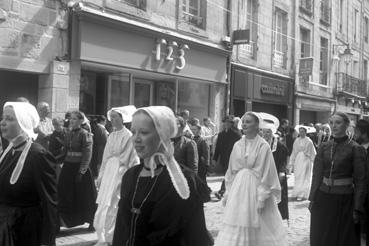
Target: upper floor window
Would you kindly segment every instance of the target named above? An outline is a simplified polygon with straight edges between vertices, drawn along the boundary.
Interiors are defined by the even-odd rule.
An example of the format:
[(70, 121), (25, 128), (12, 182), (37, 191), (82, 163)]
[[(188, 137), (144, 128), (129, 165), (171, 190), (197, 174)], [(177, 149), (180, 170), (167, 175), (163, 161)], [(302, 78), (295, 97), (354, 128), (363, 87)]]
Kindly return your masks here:
[(188, 23), (195, 26), (200, 28), (205, 29), (205, 9), (206, 1), (198, 0), (182, 0), (182, 19)]
[(275, 36), (274, 43), (275, 41), (274, 56), (274, 62), (275, 66), (281, 67), (285, 67), (286, 65), (287, 51), (287, 13), (284, 12), (278, 9), (275, 13)]
[(300, 0), (300, 9), (306, 13), (311, 15), (313, 12), (313, 0)]
[(311, 34), (310, 30), (303, 28), (300, 29), (300, 33), (301, 51), (301, 58), (310, 57), (311, 55)]
[(368, 43), (369, 33), (369, 21), (368, 17), (364, 17), (364, 40), (367, 44)]
[(344, 0), (338, 0), (340, 1), (339, 4), (339, 30), (341, 32), (343, 32), (344, 15)]
[(321, 2), (320, 19), (322, 23), (327, 24), (329, 25), (331, 22), (331, 13), (330, 0), (321, 0)]
[(354, 29), (353, 27), (354, 36), (354, 40), (357, 44), (359, 41), (360, 36), (359, 31), (359, 11), (356, 9), (354, 9), (353, 21)]
[(329, 50), (328, 43), (328, 39), (321, 37), (320, 44), (320, 78), (319, 80), (320, 84), (327, 85), (328, 81), (327, 78), (328, 72), (327, 74), (328, 68), (328, 48)]
[(146, 0), (122, 0), (128, 4), (143, 10), (146, 9)]

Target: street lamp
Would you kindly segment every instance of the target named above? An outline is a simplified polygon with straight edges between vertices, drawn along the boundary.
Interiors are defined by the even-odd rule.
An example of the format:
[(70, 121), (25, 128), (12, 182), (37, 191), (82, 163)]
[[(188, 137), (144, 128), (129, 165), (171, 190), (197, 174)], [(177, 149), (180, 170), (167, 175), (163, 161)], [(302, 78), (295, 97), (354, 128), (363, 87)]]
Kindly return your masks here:
[[(333, 60), (339, 61), (339, 60), (343, 59), (343, 60), (346, 64), (347, 65), (351, 62), (353, 57), (353, 53), (351, 52), (350, 45), (348, 44), (346, 45), (333, 45)], [(346, 47), (346, 48), (343, 53), (339, 53), (335, 48), (339, 48), (337, 47)]]

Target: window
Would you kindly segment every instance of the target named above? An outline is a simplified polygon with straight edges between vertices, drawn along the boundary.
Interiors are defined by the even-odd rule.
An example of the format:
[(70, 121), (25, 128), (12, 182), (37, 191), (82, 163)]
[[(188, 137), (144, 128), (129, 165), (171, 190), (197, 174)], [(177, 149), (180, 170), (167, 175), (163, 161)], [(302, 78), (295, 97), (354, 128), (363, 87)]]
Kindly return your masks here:
[(146, 9), (146, 0), (122, 0), (128, 4), (141, 9)]
[(368, 43), (369, 29), (369, 21), (368, 17), (364, 17), (364, 40), (367, 44)]
[(339, 28), (340, 32), (343, 32), (343, 28), (344, 14), (344, 0), (338, 0), (340, 1), (339, 10)]
[(275, 38), (274, 43), (275, 41), (274, 54), (274, 64), (277, 66), (281, 67), (285, 67), (286, 65), (287, 49), (287, 14), (281, 10), (277, 9), (275, 13)]
[(319, 79), (320, 84), (327, 85), (327, 80), (328, 62), (328, 39), (322, 37), (320, 41), (320, 81)]
[(303, 28), (300, 29), (300, 33), (301, 51), (301, 58), (308, 57), (310, 57), (311, 51), (311, 43), (310, 30)]
[(198, 0), (182, 0), (182, 19), (188, 23), (200, 28), (205, 28), (205, 23), (204, 18), (205, 16), (204, 7), (202, 4), (203, 1), (206, 5), (206, 1)]
[(354, 18), (353, 22), (354, 28), (353, 27), (354, 35), (354, 40), (357, 44), (358, 43), (359, 37), (359, 30), (358, 32), (359, 26), (359, 11), (356, 9), (354, 9)]
[(255, 47), (254, 47), (257, 41), (257, 21), (258, 23), (257, 16), (257, 7), (255, 4), (255, 0), (247, 0), (246, 2), (246, 6), (243, 4), (241, 8), (246, 12), (246, 20), (242, 19), (241, 18), (243, 24), (240, 29), (246, 29), (250, 30), (250, 43), (248, 44), (240, 45), (240, 50), (241, 56), (244, 56), (254, 58), (256, 54), (256, 50)]
[(308, 14), (312, 14), (313, 12), (313, 0), (300, 0), (300, 9), (304, 12)]
[(188, 109), (191, 113), (191, 117), (194, 117), (202, 119), (205, 116), (209, 115), (209, 110), (210, 90), (210, 86), (209, 84), (184, 81), (179, 81), (178, 86), (178, 112), (184, 109)]
[(366, 82), (368, 78), (368, 60), (364, 60), (363, 67), (363, 78)]
[(331, 21), (331, 15), (330, 0), (321, 0), (321, 8), (320, 19), (322, 23), (327, 24), (329, 25)]

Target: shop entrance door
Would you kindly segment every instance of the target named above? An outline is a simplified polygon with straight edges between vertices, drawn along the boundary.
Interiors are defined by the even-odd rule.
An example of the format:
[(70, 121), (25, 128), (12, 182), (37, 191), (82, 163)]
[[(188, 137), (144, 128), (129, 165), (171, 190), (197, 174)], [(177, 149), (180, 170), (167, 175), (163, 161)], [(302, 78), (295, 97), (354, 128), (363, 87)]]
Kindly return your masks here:
[(139, 79), (134, 79), (134, 104), (136, 108), (145, 107), (152, 105), (153, 91), (153, 83), (150, 81)]

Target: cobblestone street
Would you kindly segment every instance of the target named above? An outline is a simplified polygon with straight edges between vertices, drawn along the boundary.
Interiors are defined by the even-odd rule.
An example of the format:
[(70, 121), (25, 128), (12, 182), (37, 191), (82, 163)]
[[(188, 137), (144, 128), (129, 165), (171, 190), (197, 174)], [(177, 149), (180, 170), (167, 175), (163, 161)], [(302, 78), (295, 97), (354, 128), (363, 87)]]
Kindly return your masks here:
[[(309, 246), (309, 228), (310, 218), (308, 208), (308, 201), (299, 202), (293, 201), (289, 202), (290, 219), (289, 224), (285, 221), (285, 225), (288, 231), (288, 240), (290, 246)], [(63, 230), (61, 236), (57, 240), (57, 246), (85, 246), (94, 245), (97, 239), (95, 233), (86, 233), (85, 228), (78, 228), (74, 230)], [(221, 222), (222, 221), (223, 209), (222, 202), (215, 200), (205, 205), (205, 209), (207, 224), (207, 226), (213, 236), (216, 237), (222, 225)], [(222, 181), (219, 179), (210, 179), (209, 185), (213, 191), (219, 190)], [(293, 177), (289, 177), (289, 187), (293, 186)]]

